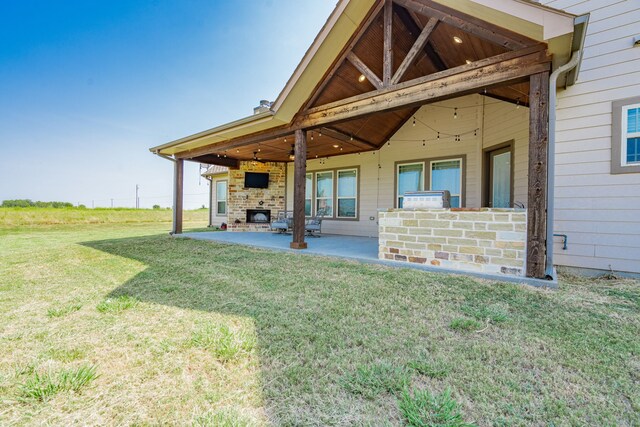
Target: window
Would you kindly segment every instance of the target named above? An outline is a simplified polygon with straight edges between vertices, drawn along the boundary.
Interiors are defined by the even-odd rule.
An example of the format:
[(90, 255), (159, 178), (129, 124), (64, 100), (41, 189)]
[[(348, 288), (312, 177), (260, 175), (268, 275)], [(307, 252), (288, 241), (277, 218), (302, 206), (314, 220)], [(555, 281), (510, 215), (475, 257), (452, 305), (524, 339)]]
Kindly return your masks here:
[(415, 163), (411, 164), (404, 164), (398, 165), (397, 172), (397, 204), (398, 208), (403, 208), (403, 197), (406, 192), (417, 191), (422, 191), (424, 188), (424, 163)]
[(337, 171), (337, 218), (356, 218), (357, 214), (357, 169), (352, 169), (348, 170), (341, 170)]
[(612, 142), (611, 173), (614, 174), (640, 172), (640, 97), (636, 97), (623, 100), (614, 101), (612, 105), (613, 109), (612, 130)]
[(328, 171), (324, 172), (316, 172), (316, 212), (322, 209), (325, 211), (325, 215), (329, 217), (333, 217), (333, 171)]
[(226, 210), (227, 204), (227, 181), (216, 181), (216, 215), (226, 215), (227, 209)]
[(640, 164), (640, 105), (635, 105), (623, 108), (623, 124), (622, 128), (623, 132), (623, 148), (626, 141), (626, 153), (623, 152), (623, 160), (625, 164)]
[(461, 199), (462, 193), (461, 189), (462, 175), (462, 159), (450, 159), (445, 160), (430, 161), (430, 190), (449, 190), (451, 197), (451, 207), (461, 207)]
[(309, 217), (312, 215), (312, 211), (313, 181), (313, 173), (308, 173), (306, 174), (305, 197), (305, 216)]
[(306, 174), (305, 202), (305, 216), (311, 216), (323, 209), (325, 218), (330, 218), (346, 220), (358, 220), (359, 190), (359, 171), (358, 167), (348, 167), (350, 168), (326, 170), (314, 172), (310, 172)]

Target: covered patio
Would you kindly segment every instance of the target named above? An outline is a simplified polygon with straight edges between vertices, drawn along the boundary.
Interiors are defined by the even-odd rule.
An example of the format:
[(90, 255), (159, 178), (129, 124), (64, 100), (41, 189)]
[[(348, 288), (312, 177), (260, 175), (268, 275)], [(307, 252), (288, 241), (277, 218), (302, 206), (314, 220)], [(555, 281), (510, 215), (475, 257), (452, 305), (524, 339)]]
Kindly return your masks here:
[[(175, 234), (181, 234), (183, 164), (184, 160), (229, 166), (229, 230), (245, 232), (212, 234), (210, 239), (281, 249), (296, 249), (368, 260), (375, 259), (414, 262), (425, 269), (427, 260), (446, 272), (448, 267), (482, 268), (535, 278), (551, 278), (554, 272), (549, 247), (553, 231), (547, 211), (549, 160), (550, 103), (559, 73), (551, 74), (580, 49), (579, 26), (573, 16), (534, 4), (504, 0), (497, 8), (469, 0), (456, 2), (455, 7), (435, 0), (375, 0), (357, 2), (342, 0), (271, 108), (237, 121), (150, 149), (175, 162)], [(399, 174), (418, 165), (416, 190), (447, 190), (455, 195), (455, 208), (468, 209), (464, 213), (428, 212), (404, 221), (406, 213), (390, 211), (402, 208)], [(333, 236), (309, 246), (305, 239), (304, 220), (328, 206), (335, 231), (373, 235), (380, 233), (385, 251), (360, 247), (357, 238), (345, 236), (332, 242)], [(273, 215), (282, 210), (293, 210), (293, 237), (255, 236), (256, 226), (245, 220), (247, 209), (266, 209)], [(482, 158), (509, 147), (511, 159), (504, 169), (508, 190), (504, 192), (501, 205), (492, 204), (492, 174)], [(452, 167), (458, 172), (456, 190), (435, 187), (436, 168)], [(268, 190), (248, 190), (243, 177), (256, 171), (270, 174)], [(513, 129), (492, 138), (491, 127), (505, 131), (504, 118), (517, 110), (527, 114), (513, 118)], [(342, 176), (353, 187), (340, 196), (339, 181)], [(514, 185), (521, 191), (520, 204), (514, 199)], [(512, 211), (481, 211), (486, 208), (512, 209)], [(575, 76), (569, 72), (565, 83), (571, 84)], [(515, 168), (514, 151), (522, 163)], [(361, 253), (349, 252), (348, 247), (361, 249)]]

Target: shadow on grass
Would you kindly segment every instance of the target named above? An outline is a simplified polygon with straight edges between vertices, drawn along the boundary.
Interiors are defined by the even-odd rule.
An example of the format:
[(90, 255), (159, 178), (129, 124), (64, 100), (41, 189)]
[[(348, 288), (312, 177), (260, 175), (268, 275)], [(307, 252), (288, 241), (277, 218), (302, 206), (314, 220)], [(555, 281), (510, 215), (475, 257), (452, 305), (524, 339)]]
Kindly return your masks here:
[[(397, 423), (400, 417), (395, 396), (384, 394), (368, 399), (350, 393), (340, 384), (344, 377), (362, 366), (374, 363), (387, 363), (402, 367), (424, 354), (455, 366), (450, 385), (464, 395), (465, 409), (485, 425), (502, 418), (519, 421), (519, 412), (530, 417), (532, 396), (554, 394), (558, 382), (562, 387), (562, 378), (552, 381), (531, 383), (526, 370), (539, 363), (545, 370), (559, 355), (579, 354), (584, 343), (605, 344), (615, 329), (601, 315), (576, 311), (568, 315), (565, 307), (548, 294), (508, 284), (482, 283), (467, 277), (438, 275), (412, 270), (346, 262), (336, 259), (306, 256), (164, 236), (149, 236), (88, 242), (83, 245), (111, 254), (136, 260), (148, 266), (145, 270), (113, 291), (109, 296), (130, 295), (142, 301), (192, 310), (221, 313), (252, 318), (255, 323), (264, 397), (267, 413), (277, 424), (379, 424), (382, 419)], [(483, 306), (497, 302), (517, 321), (517, 329), (510, 320), (482, 335), (461, 335), (447, 325), (462, 314), (461, 306)], [(605, 328), (593, 337), (571, 334), (577, 323), (595, 319)], [(562, 351), (540, 351), (540, 336), (563, 343)], [(511, 371), (509, 378), (500, 378), (506, 367)], [(591, 364), (598, 364), (598, 358), (590, 354)], [(529, 345), (536, 350), (527, 356)], [(497, 360), (487, 364), (488, 355)], [(442, 388), (443, 384), (436, 382), (432, 386)]]

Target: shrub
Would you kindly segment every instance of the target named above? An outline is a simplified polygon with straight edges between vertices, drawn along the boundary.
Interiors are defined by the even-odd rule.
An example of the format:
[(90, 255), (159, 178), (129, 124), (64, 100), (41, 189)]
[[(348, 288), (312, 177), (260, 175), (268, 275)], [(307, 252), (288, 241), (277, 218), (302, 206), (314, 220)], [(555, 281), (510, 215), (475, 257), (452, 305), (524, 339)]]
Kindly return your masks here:
[(160, 205), (155, 204), (152, 208), (155, 210), (157, 210), (161, 209)]

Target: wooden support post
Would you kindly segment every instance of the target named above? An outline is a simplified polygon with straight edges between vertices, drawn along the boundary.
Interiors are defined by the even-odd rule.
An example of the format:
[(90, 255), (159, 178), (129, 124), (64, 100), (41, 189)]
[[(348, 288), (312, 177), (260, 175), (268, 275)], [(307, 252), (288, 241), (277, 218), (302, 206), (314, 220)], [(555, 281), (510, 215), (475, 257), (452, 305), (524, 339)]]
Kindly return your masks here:
[(304, 241), (305, 233), (305, 197), (306, 175), (306, 159), (307, 155), (306, 138), (306, 134), (304, 130), (299, 129), (295, 131), (295, 143), (294, 152), (295, 156), (294, 165), (293, 218), (293, 240), (290, 244), (290, 248), (295, 249), (306, 249), (308, 244)]
[(384, 47), (383, 60), (383, 86), (386, 87), (390, 85), (393, 74), (393, 23), (392, 19), (393, 15), (393, 4), (392, 0), (385, 0), (383, 20), (384, 20), (384, 36), (383, 43)]
[(173, 217), (173, 225), (171, 234), (182, 234), (183, 216), (183, 186), (184, 164), (184, 159), (174, 159), (174, 184)]
[(530, 277), (545, 278), (545, 264), (547, 200), (547, 178), (549, 115), (549, 72), (535, 74), (530, 77), (529, 146), (527, 239), (527, 256), (526, 275)]

